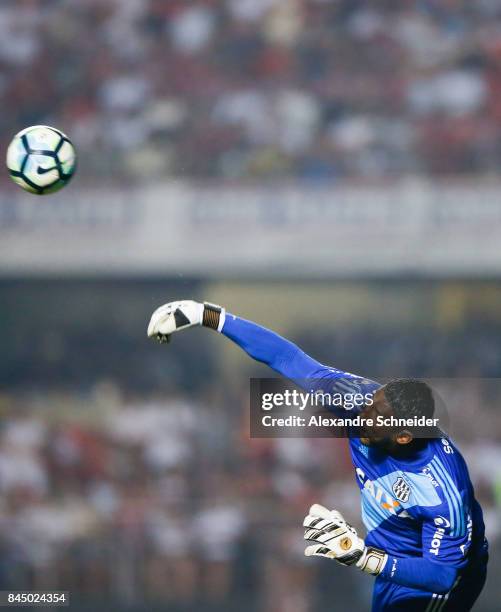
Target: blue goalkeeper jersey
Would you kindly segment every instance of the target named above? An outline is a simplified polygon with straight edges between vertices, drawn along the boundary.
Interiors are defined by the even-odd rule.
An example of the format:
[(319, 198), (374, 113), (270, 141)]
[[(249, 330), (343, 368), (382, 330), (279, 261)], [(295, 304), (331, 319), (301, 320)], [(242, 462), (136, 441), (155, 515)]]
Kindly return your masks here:
[(357, 483), (361, 492), (361, 505), (362, 519), (367, 530), (366, 543), (398, 556), (417, 556), (447, 563), (460, 568), (464, 566), (470, 556), (477, 556), (484, 547), (484, 526), (481, 508), (475, 498), (465, 461), (449, 438), (430, 439), (424, 448), (414, 454), (411, 460), (398, 460), (375, 448), (363, 445), (359, 438), (350, 438), (350, 449), (355, 470)]

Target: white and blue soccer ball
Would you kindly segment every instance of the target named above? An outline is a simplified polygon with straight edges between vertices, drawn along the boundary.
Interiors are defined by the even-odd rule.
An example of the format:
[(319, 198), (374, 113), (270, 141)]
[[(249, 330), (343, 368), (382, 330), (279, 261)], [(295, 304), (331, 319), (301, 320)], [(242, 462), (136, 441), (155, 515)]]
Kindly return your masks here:
[(67, 136), (59, 130), (48, 126), (38, 125), (29, 127), (16, 134), (8, 147), (6, 163), (10, 176), (14, 182), (27, 191), (39, 195), (44, 195), (58, 191), (70, 181), (76, 169), (76, 154), (73, 145)]

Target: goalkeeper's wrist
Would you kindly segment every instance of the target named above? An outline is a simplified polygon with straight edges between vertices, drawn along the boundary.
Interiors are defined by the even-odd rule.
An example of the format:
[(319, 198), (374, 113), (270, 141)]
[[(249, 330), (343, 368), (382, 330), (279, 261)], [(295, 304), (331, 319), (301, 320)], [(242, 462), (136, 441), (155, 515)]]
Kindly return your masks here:
[(382, 550), (366, 546), (360, 559), (357, 561), (356, 566), (363, 571), (374, 576), (380, 575), (385, 566), (389, 556)]
[(224, 325), (226, 313), (225, 309), (220, 306), (211, 303), (205, 302), (203, 303), (202, 322), (201, 321), (202, 326), (210, 328), (220, 332), (222, 331)]

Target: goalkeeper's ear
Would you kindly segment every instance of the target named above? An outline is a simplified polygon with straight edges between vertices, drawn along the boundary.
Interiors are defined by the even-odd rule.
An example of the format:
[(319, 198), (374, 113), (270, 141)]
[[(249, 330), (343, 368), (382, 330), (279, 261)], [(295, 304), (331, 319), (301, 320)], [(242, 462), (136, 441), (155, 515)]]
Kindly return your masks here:
[(414, 437), (412, 433), (408, 430), (403, 430), (396, 434), (395, 439), (396, 442), (401, 445), (405, 445), (408, 444), (413, 441)]

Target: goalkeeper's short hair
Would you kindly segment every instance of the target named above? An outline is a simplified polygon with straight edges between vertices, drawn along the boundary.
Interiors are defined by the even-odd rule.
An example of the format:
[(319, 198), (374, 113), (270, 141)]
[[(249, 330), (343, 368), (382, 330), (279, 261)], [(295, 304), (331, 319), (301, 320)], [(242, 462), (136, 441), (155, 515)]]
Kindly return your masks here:
[(384, 386), (384, 392), (386, 400), (392, 409), (396, 418), (410, 418), (423, 416), (427, 418), (432, 418), (435, 411), (435, 402), (432, 390), (425, 382), (416, 379), (408, 378), (404, 378), (391, 381)]

